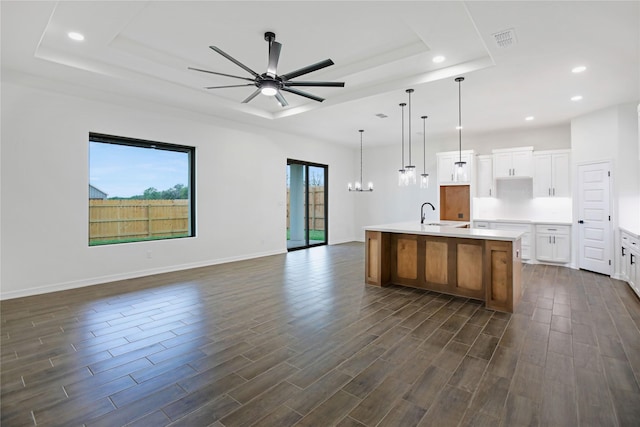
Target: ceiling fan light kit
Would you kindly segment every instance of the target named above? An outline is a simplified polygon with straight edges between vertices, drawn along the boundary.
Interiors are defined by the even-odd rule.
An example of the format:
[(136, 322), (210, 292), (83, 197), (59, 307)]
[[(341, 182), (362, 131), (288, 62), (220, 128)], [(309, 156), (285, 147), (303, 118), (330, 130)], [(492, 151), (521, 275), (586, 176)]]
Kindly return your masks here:
[(215, 86), (206, 87), (206, 89), (215, 89), (236, 87), (255, 86), (256, 90), (241, 102), (248, 103), (258, 95), (274, 96), (282, 108), (289, 105), (281, 92), (287, 92), (319, 102), (324, 102), (324, 98), (294, 88), (297, 87), (344, 87), (345, 82), (309, 81), (291, 81), (296, 78), (335, 64), (330, 58), (285, 74), (278, 75), (277, 70), (282, 44), (275, 41), (275, 32), (266, 32), (263, 37), (269, 44), (269, 55), (266, 73), (259, 74), (216, 46), (208, 46), (213, 50), (249, 73), (253, 78), (239, 76), (196, 68), (187, 67), (191, 70), (248, 81), (249, 83), (235, 85)]

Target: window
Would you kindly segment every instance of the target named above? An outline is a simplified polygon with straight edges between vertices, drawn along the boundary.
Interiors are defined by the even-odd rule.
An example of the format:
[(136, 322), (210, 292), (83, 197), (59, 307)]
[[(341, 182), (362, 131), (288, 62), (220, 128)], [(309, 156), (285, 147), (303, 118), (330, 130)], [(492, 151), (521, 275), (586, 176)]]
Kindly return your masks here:
[(90, 133), (89, 138), (89, 246), (186, 237), (193, 237), (195, 233), (195, 148), (164, 143)]

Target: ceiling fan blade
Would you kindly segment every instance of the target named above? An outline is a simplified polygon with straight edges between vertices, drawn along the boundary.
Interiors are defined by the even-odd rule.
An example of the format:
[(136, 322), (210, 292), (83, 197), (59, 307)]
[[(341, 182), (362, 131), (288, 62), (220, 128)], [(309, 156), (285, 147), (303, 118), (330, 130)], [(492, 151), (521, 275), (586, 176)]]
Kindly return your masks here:
[(285, 98), (284, 98), (280, 92), (277, 92), (275, 96), (281, 107), (284, 107), (288, 105), (288, 103)]
[(267, 70), (267, 74), (271, 76), (271, 77), (275, 77), (277, 73), (277, 68), (279, 60), (280, 53), (282, 45), (280, 43), (273, 41), (270, 45), (269, 54), (269, 58)]
[(231, 85), (221, 86), (205, 87), (205, 89), (213, 89), (226, 88), (243, 87), (250, 86), (254, 86), (254, 84), (243, 84), (241, 85)]
[(299, 76), (313, 72), (329, 66), (334, 65), (334, 62), (330, 59), (326, 59), (326, 60), (313, 64), (280, 76), (283, 80), (287, 80), (292, 79)]
[(260, 90), (259, 88), (255, 91), (248, 97), (244, 100), (243, 99), (242, 103), (247, 103), (251, 101), (253, 99), (259, 94), (261, 93), (261, 88)]
[(245, 70), (256, 77), (260, 76), (254, 71), (234, 58), (215, 46), (209, 46), (210, 48), (229, 60)]
[(281, 90), (285, 91), (301, 96), (320, 102), (323, 102), (325, 99), (308, 93), (287, 87), (283, 87)]
[(314, 87), (344, 87), (346, 83), (342, 82), (332, 82), (310, 81), (283, 81), (284, 86), (291, 87), (299, 86)]
[(249, 78), (232, 75), (201, 69), (191, 67), (187, 67), (188, 69), (206, 73), (223, 76), (246, 80), (249, 81), (253, 81), (255, 80)]

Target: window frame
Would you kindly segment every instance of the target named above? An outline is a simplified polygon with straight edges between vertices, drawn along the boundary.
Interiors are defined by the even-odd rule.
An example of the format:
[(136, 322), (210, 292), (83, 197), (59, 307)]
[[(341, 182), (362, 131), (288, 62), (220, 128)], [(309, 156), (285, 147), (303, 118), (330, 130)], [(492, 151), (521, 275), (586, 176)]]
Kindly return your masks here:
[[(90, 228), (87, 229), (87, 243), (89, 247), (94, 247), (116, 245), (130, 243), (151, 242), (196, 237), (196, 147), (163, 142), (111, 135), (93, 132), (89, 132), (88, 143), (94, 142), (150, 149), (156, 149), (184, 153), (188, 155), (188, 197), (189, 214), (188, 223), (188, 235), (184, 236), (167, 237), (156, 239), (143, 239), (132, 241), (117, 242), (100, 244), (91, 244), (90, 239)], [(91, 173), (90, 165), (89, 163), (88, 173), (89, 177)], [(90, 227), (90, 219), (88, 216), (87, 223)], [(90, 148), (88, 152), (90, 156)]]

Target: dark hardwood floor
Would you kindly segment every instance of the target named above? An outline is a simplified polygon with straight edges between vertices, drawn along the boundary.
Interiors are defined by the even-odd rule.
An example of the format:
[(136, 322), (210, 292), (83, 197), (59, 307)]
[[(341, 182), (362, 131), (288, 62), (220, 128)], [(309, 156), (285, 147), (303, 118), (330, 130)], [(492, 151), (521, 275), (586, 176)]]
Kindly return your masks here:
[(524, 296), (514, 315), (486, 310), (480, 302), (402, 287), (375, 288), (364, 284), (363, 244), (356, 243), (316, 248), (275, 256), (1, 302), (1, 422), (3, 426), (61, 425), (114, 426), (291, 426), (520, 426), (640, 426), (640, 303), (625, 283), (592, 273), (553, 266), (523, 266)]

